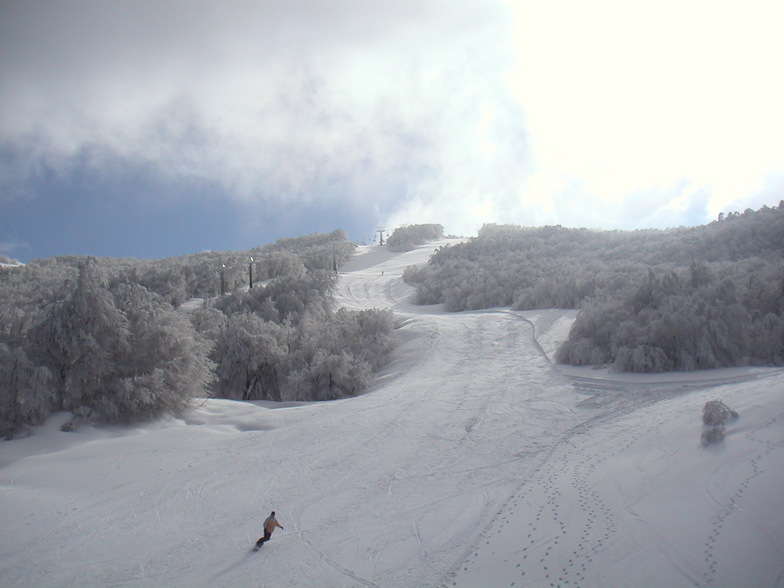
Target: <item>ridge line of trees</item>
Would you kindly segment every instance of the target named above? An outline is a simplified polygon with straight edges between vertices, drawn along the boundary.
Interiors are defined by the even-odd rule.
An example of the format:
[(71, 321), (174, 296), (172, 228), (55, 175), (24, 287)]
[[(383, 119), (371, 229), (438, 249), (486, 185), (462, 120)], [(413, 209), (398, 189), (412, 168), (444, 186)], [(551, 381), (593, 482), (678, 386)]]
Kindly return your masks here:
[(527, 228), (510, 225), (485, 225), (470, 242), (439, 248), (426, 265), (406, 268), (403, 279), (415, 286), (417, 304), (443, 304), (449, 312), (504, 306), (519, 310), (554, 308), (580, 308), (567, 342), (558, 350), (557, 361), (578, 365), (606, 364), (617, 370), (649, 372), (698, 369), (744, 365), (784, 365), (784, 201), (777, 207), (731, 214), (705, 226), (664, 230), (602, 231), (556, 227)]
[[(53, 411), (69, 411), (74, 415), (65, 428), (74, 428), (82, 422), (131, 423), (182, 412), (194, 398), (212, 396), (249, 400), (327, 400), (360, 394), (371, 383), (373, 372), (388, 361), (396, 342), (393, 313), (384, 310), (348, 311), (335, 309), (334, 291), (338, 268), (356, 247), (342, 230), (285, 240), (247, 252), (224, 254), (206, 253), (156, 262), (86, 257), (65, 257), (40, 260), (22, 266), (0, 267), (0, 435), (9, 438), (26, 425), (38, 424)], [(189, 313), (175, 310), (182, 302), (193, 297), (206, 298), (203, 307)], [(247, 289), (252, 262), (256, 287)], [(228, 295), (219, 298), (221, 277)]]

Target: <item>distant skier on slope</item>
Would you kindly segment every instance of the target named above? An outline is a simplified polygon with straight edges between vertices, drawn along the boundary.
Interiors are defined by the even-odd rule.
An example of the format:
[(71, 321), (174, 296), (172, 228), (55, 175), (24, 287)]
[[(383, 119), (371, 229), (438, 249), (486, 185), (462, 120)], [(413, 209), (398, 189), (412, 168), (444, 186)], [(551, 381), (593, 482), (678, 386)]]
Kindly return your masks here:
[(270, 539), (272, 533), (276, 527), (283, 529), (283, 527), (277, 520), (275, 511), (272, 511), (270, 515), (264, 522), (264, 533), (263, 537), (259, 538), (255, 545), (256, 550), (264, 543)]

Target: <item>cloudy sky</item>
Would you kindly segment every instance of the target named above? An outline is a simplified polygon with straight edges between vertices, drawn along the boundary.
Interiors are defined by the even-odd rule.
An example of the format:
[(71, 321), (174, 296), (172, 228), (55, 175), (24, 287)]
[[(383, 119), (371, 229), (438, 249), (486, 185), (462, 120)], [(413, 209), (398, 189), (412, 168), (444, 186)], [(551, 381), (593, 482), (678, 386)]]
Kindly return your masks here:
[(427, 222), (443, 223), (447, 232), (472, 236), (486, 222), (627, 229), (703, 224), (720, 213), (777, 204), (784, 196), (784, 84), (781, 79), (784, 38), (780, 30), (784, 9), (778, 0), (660, 0), (652, 3), (629, 0), (247, 0), (46, 0), (0, 0), (0, 253), (22, 260), (68, 253), (156, 258), (205, 250), (245, 249), (280, 238), (343, 228), (359, 243), (379, 228)]

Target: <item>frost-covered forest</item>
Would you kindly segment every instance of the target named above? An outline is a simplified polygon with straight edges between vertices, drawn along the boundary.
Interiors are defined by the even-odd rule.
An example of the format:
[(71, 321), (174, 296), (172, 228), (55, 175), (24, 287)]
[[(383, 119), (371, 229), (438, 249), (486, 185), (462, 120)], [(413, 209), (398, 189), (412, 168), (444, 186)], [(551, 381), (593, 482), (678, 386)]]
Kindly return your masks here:
[[(395, 312), (399, 342), (392, 361), (376, 373), (371, 393), (337, 402), (298, 403), (244, 402), (220, 398), (202, 399), (179, 416), (131, 426), (84, 426), (75, 434), (59, 431), (70, 415), (55, 413), (28, 437), (0, 445), (0, 492), (3, 532), (0, 542), (0, 586), (81, 586), (258, 588), (261, 578), (266, 586), (382, 587), (663, 586), (678, 588), (729, 586), (780, 586), (784, 573), (784, 511), (780, 508), (784, 471), (784, 368), (747, 367), (674, 374), (612, 374), (607, 369), (555, 366), (550, 361), (577, 314), (572, 310), (513, 311), (506, 307), (476, 312), (447, 313), (442, 305), (412, 306), (414, 289), (401, 281), (405, 267), (426, 264), (435, 247), (463, 240), (447, 239), (398, 254), (380, 245), (361, 246), (340, 269), (334, 294), (337, 306), (371, 314), (333, 313), (332, 324), (343, 327), (338, 317), (370, 318), (378, 307)], [(194, 315), (192, 299), (172, 314), (195, 319), (194, 333), (235, 320), (250, 333), (237, 347), (272, 344), (282, 352), (298, 329), (283, 330), (273, 315), (290, 286), (263, 279), (266, 288), (229, 294)], [(259, 552), (252, 551), (266, 516), (275, 508), (283, 526)], [(328, 286), (316, 272), (303, 288), (317, 291)], [(247, 374), (239, 374), (231, 392), (246, 390)], [(253, 338), (254, 321), (263, 321), (265, 333)], [(251, 377), (266, 378), (269, 371), (260, 365)]]
[[(319, 234), (280, 241), (248, 252), (206, 253), (157, 261), (82, 257), (60, 257), (0, 268), (0, 434), (9, 437), (23, 425), (40, 423), (51, 411), (70, 411), (75, 416), (65, 427), (77, 427), (81, 422), (130, 423), (182, 410), (192, 399), (210, 395), (241, 399), (303, 400), (344, 398), (364, 390), (373, 371), (385, 363), (394, 345), (392, 314), (382, 310), (347, 311), (334, 309), (333, 293), (337, 269), (356, 248), (340, 230), (327, 235)], [(198, 308), (187, 313), (181, 304), (196, 297), (206, 300)]]
[[(389, 361), (394, 344), (394, 316), (385, 310), (336, 311), (333, 296), (339, 267), (356, 249), (341, 230), (284, 240), (245, 252), (209, 252), (158, 261), (58, 256), (24, 265), (0, 264), (0, 435), (9, 436), (23, 425), (41, 422), (52, 411), (72, 411), (69, 428), (85, 421), (129, 423), (183, 410), (193, 398), (210, 395), (241, 400), (327, 400), (355, 395), (368, 387), (374, 371)], [(484, 225), (475, 239), (438, 249), (426, 265), (408, 267), (403, 278), (415, 287), (418, 304), (442, 303), (451, 311), (507, 306), (517, 309), (580, 308), (569, 337), (558, 351), (557, 361), (577, 365), (608, 365), (619, 371), (655, 372), (737, 366), (784, 365), (784, 203), (778, 207), (730, 214), (706, 226), (665, 230), (601, 231), (557, 227), (527, 228), (509, 225)], [(419, 225), (397, 228), (386, 245), (392, 250), (407, 250), (443, 235), (442, 225)]]
[(454, 311), (506, 306), (521, 310), (549, 308), (580, 308), (568, 340), (559, 350), (558, 361), (577, 365), (608, 364), (618, 371), (656, 372), (748, 365), (784, 364), (784, 202), (777, 207), (731, 214), (705, 226), (664, 230), (602, 231), (556, 227), (526, 228), (509, 225), (485, 225), (474, 240), (439, 249), (426, 266), (407, 268), (404, 278), (416, 287), (418, 304), (444, 303), (447, 310)]

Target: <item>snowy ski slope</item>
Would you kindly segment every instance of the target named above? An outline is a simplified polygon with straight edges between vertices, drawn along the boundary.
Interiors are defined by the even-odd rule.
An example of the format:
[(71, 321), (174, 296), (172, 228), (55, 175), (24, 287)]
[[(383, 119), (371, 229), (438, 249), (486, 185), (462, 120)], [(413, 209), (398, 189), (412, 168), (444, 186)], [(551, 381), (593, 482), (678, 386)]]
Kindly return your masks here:
[[(512, 312), (506, 309), (448, 314), (439, 307), (415, 307), (401, 276), (406, 265), (425, 262), (439, 242), (399, 255), (375, 246), (364, 247), (342, 268), (338, 299), (347, 309), (392, 308), (401, 320), (399, 352), (369, 393), (357, 398), (327, 403), (280, 405), (207, 400), (183, 417), (132, 428), (85, 428), (74, 434), (57, 430), (65, 415), (55, 415), (30, 438), (0, 444), (0, 586), (418, 587), (571, 586), (784, 586), (784, 372), (774, 369), (733, 369), (700, 373), (641, 376), (555, 366), (549, 358), (574, 318), (573, 311)], [(702, 405), (718, 397), (740, 413), (722, 445), (700, 448)], [(257, 553), (250, 549), (271, 509), (284, 527)]]

